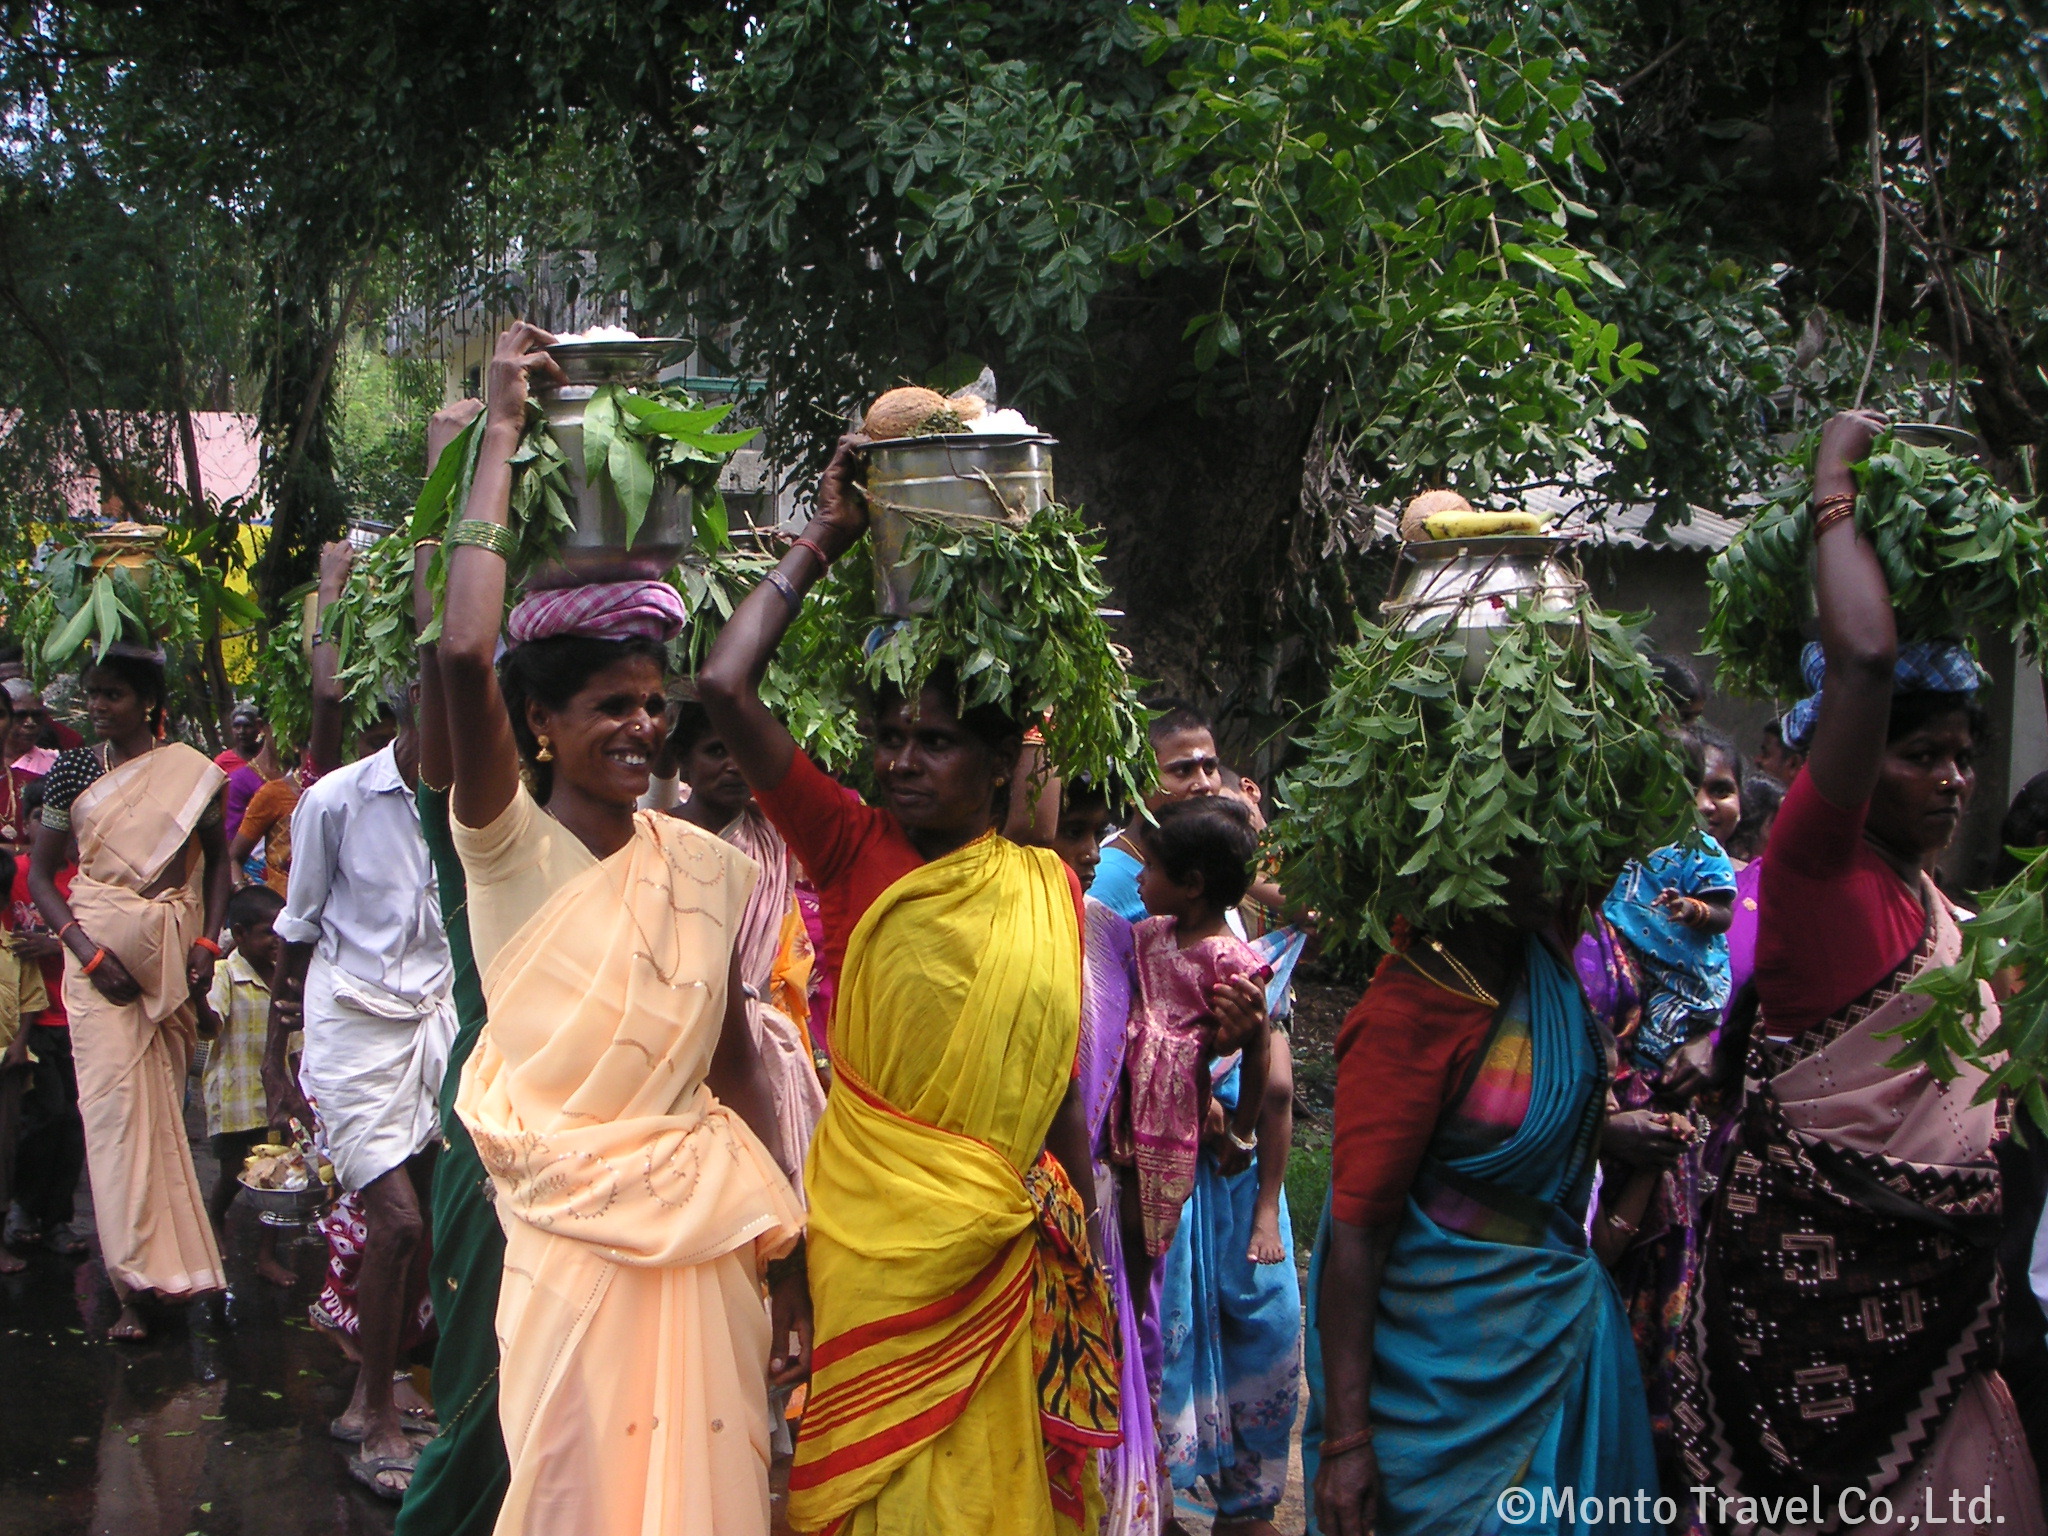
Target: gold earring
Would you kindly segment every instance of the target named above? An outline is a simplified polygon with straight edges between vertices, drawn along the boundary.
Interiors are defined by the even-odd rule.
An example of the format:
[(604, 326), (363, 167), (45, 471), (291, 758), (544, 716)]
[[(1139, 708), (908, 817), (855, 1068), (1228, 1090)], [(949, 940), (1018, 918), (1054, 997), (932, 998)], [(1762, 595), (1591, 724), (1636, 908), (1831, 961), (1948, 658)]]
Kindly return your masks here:
[(549, 737), (540, 733), (537, 737), (538, 747), (535, 759), (537, 763), (551, 763), (554, 759), (554, 755)]

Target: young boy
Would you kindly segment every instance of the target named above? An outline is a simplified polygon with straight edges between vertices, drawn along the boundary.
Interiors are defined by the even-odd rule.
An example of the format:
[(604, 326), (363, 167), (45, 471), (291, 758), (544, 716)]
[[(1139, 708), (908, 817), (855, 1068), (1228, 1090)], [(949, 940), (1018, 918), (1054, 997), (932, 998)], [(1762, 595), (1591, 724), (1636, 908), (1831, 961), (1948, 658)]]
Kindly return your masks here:
[[(226, 1214), (240, 1186), (238, 1176), (253, 1147), (270, 1139), (261, 1077), (270, 1003), (269, 981), (282, 947), (272, 928), (285, 900), (267, 885), (256, 884), (235, 891), (225, 913), (235, 949), (216, 969), (212, 987), (199, 1010), (199, 1034), (213, 1042), (201, 1080), (209, 1137), (220, 1172), (209, 1202), (209, 1213), (224, 1243)], [(266, 1281), (289, 1289), (298, 1276), (278, 1260), (275, 1228), (264, 1224), (259, 1241), (257, 1271)]]
[[(39, 966), (17, 956), (11, 948), (0, 948), (0, 1212), (4, 1212), (13, 1197), (22, 1103), (31, 1075), (30, 1028), (49, 1004)], [(0, 849), (0, 878), (11, 891), (17, 862), (13, 854)], [(0, 1276), (20, 1273), (26, 1266), (24, 1261), (0, 1247)]]

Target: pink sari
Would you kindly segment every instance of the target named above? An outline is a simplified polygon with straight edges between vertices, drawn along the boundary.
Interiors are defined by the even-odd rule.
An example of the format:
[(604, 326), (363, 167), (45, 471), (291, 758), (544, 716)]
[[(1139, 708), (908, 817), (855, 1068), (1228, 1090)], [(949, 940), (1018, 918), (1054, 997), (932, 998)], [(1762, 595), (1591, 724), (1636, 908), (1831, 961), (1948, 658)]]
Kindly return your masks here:
[[(750, 805), (720, 836), (754, 860), (762, 872), (741, 918), (735, 942), (741, 978), (748, 992), (747, 1011), (761, 1059), (768, 1072), (786, 1156), (799, 1168), (826, 1103), (804, 1026), (774, 1002), (777, 962), (796, 901), (789, 848), (759, 810)], [(801, 1176), (791, 1178), (801, 1198)]]

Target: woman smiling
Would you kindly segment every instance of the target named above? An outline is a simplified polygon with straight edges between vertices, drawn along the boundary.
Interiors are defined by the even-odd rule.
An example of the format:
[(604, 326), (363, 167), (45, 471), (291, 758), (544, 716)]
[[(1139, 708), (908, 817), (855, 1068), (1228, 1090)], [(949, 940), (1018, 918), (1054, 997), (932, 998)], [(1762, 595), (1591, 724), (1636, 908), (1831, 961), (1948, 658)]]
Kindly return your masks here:
[(759, 1289), (766, 1267), (800, 1237), (801, 1213), (785, 1174), (772, 1097), (748, 1027), (733, 944), (757, 871), (739, 850), (680, 819), (634, 809), (647, 787), (664, 709), (662, 648), (684, 619), (674, 590), (652, 581), (529, 593), (505, 624), (509, 649), (493, 671), (503, 600), (511, 463), (525, 415), (529, 375), (553, 375), (546, 332), (518, 323), (501, 338), (491, 369), (485, 433), (466, 519), (451, 530), (440, 668), (453, 719), (452, 835), (467, 878), (469, 927), (489, 1013), (455, 1103), (495, 1184), (507, 1244), (497, 1326), (502, 1345), (500, 1412), (511, 1472), (496, 1532), (631, 1536), (649, 1529), (703, 1536), (768, 1530), (768, 1386), (803, 1374), (809, 1327), (800, 1272), (775, 1276), (773, 1329)]

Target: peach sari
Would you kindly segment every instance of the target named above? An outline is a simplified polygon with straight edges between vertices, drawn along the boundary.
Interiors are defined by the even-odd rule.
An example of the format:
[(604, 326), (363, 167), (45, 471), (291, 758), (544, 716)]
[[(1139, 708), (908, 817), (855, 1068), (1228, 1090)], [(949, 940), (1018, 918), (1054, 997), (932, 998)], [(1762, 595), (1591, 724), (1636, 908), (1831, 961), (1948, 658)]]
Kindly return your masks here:
[(188, 953), (203, 924), (203, 860), (193, 835), (226, 776), (200, 752), (175, 741), (120, 764), (82, 791), (70, 809), (80, 865), (68, 900), (84, 931), (118, 958), (143, 991), (138, 1000), (121, 1006), (108, 1001), (68, 956), (63, 994), (70, 1022), (97, 1228), (107, 1273), (126, 1287), (174, 1299), (224, 1288), (224, 1271), (194, 1169), (182, 1113), (186, 1073), (197, 1036), (186, 971)]
[(499, 1536), (732, 1536), (769, 1529), (768, 1318), (759, 1281), (763, 1263), (794, 1245), (803, 1221), (789, 1183), (751, 1131), (714, 1099), (704, 1082), (725, 1014), (729, 956), (755, 873), (745, 857), (710, 835), (663, 814), (641, 813), (628, 847), (562, 884), (491, 962), (483, 982), (490, 1018), (464, 1071), (456, 1106), (492, 1179), (508, 1246), (497, 1318), (502, 1354), (500, 1412), (512, 1476), (495, 1529)]

